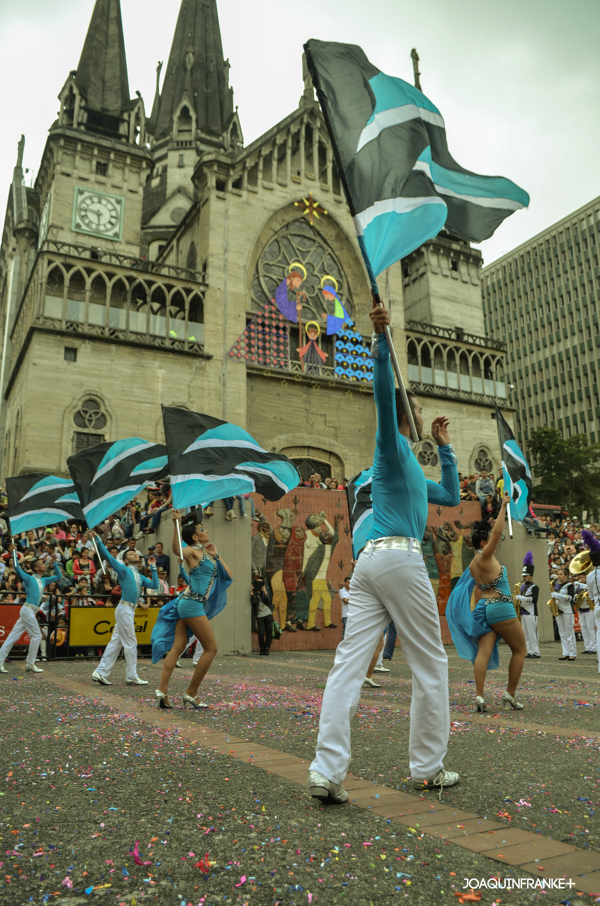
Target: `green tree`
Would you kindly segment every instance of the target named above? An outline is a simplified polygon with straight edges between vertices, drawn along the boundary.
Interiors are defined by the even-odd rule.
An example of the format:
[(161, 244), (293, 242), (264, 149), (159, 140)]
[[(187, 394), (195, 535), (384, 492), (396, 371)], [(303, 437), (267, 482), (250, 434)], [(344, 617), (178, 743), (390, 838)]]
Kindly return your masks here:
[(600, 502), (600, 444), (589, 443), (586, 436), (582, 434), (569, 438), (564, 438), (561, 432), (554, 428), (542, 427), (532, 433), (528, 445), (533, 458), (532, 468), (537, 482), (534, 486), (533, 497), (537, 502), (561, 505), (572, 516), (577, 515), (581, 517), (583, 511), (598, 510)]

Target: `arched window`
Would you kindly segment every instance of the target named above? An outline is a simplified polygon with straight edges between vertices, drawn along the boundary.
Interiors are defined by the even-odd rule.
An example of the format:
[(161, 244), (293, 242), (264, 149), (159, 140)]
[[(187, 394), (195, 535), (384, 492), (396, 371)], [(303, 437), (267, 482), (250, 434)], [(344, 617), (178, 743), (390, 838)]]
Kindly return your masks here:
[(62, 320), (62, 312), (65, 287), (64, 274), (60, 265), (56, 265), (49, 270), (46, 282), (46, 290), (44, 302), (44, 317), (58, 319)]
[(73, 452), (75, 453), (94, 445), (103, 442), (105, 438), (103, 431), (107, 424), (107, 419), (102, 402), (96, 397), (86, 397), (79, 405), (73, 416), (75, 431), (73, 437)]
[(437, 450), (437, 446), (431, 439), (425, 439), (418, 445), (416, 454), (419, 463), (425, 467), (433, 467), (437, 466), (439, 460)]
[(182, 107), (182, 108), (177, 119), (177, 138), (181, 140), (190, 139), (192, 138), (193, 124), (193, 117), (187, 105)]
[(85, 314), (86, 282), (85, 275), (78, 269), (74, 269), (69, 275), (67, 294), (66, 317), (67, 321), (83, 322)]
[(476, 448), (473, 462), (475, 470), (481, 472), (482, 470), (491, 471), (493, 468), (493, 463), (490, 451), (486, 446), (480, 446)]

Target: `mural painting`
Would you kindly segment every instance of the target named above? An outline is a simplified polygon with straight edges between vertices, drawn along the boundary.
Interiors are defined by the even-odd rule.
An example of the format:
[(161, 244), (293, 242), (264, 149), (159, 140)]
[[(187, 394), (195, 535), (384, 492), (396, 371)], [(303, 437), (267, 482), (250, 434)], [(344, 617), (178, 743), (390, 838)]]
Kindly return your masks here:
[[(344, 578), (352, 570), (352, 551), (346, 492), (299, 487), (274, 504), (253, 494), (258, 520), (252, 524), (252, 572), (263, 579), (274, 606), (274, 617), (283, 631), (280, 639), (273, 641), (272, 650), (299, 650), (334, 649), (341, 639), (341, 604), (338, 593)], [(473, 557), (470, 535), (473, 522), (480, 518), (479, 504), (465, 503), (450, 509), (430, 506), (427, 527), (423, 541), (423, 553), (438, 605), (444, 644), (451, 641), (444, 613), (450, 591)], [(253, 647), (258, 648), (255, 635)]]

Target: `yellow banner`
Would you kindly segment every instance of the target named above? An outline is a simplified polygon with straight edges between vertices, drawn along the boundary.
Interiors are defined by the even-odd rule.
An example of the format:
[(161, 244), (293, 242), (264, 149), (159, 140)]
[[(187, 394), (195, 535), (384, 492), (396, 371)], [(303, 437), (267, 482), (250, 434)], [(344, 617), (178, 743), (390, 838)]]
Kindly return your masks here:
[[(69, 617), (69, 645), (74, 647), (81, 646), (106, 646), (110, 641), (115, 623), (115, 607), (93, 607), (89, 608), (71, 607)], [(134, 617), (134, 621), (138, 644), (150, 644), (152, 631), (160, 608), (151, 606), (147, 611), (137, 607)]]

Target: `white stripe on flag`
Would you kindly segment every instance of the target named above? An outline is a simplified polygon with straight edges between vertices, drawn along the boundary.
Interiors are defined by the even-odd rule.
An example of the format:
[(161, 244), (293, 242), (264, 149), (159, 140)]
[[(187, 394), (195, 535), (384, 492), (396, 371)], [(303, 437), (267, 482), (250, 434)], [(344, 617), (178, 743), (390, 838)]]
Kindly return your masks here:
[(388, 109), (374, 115), (373, 119), (363, 129), (359, 138), (356, 153), (357, 153), (367, 144), (378, 137), (381, 132), (390, 127), (415, 119), (420, 119), (445, 129), (444, 119), (440, 114), (413, 104), (407, 104), (397, 107)]
[(503, 209), (515, 211), (524, 208), (523, 204), (515, 200), (503, 197), (489, 197), (459, 193), (438, 184), (434, 182), (431, 172), (430, 165), (427, 161), (416, 161), (413, 171), (422, 171), (428, 176), (431, 181), (433, 186), (438, 193), (469, 202), (484, 207), (499, 209)]
[[(233, 472), (225, 475), (205, 474), (201, 473), (191, 474), (183, 474), (175, 476), (171, 476), (171, 485), (182, 483), (195, 480), (199, 481), (216, 482), (229, 479), (234, 479), (238, 480), (245, 477), (241, 472)], [(248, 476), (247, 480), (253, 484), (253, 479)]]
[(286, 483), (276, 476), (276, 474), (266, 467), (257, 465), (256, 467), (252, 467), (247, 464), (239, 467), (241, 474), (245, 474), (247, 471), (259, 474), (267, 474), (273, 482), (283, 489), (286, 494), (290, 489)]
[(369, 517), (373, 515), (373, 508), (372, 508), (365, 511), (359, 518), (355, 523), (353, 530), (353, 534), (356, 534), (364, 521)]
[(104, 495), (92, 501), (82, 508), (85, 516), (91, 511), (97, 508), (101, 504), (110, 500), (116, 496), (131, 492), (133, 497), (140, 489), (140, 484), (138, 483), (132, 486), (123, 486), (108, 492)]
[(375, 218), (384, 214), (391, 213), (406, 214), (416, 209), (425, 204), (433, 204), (442, 205), (446, 208), (445, 202), (436, 196), (427, 196), (425, 197), (401, 198), (391, 198), (378, 201), (368, 208), (354, 216), (353, 220), (358, 235), (362, 236), (365, 230)]
[(183, 451), (183, 455), (196, 450), (208, 448), (218, 448), (222, 447), (229, 448), (235, 448), (252, 449), (258, 452), (265, 453), (266, 451), (256, 443), (244, 440), (226, 440), (219, 438), (214, 438), (205, 440), (199, 439), (195, 440), (187, 449)]
[(112, 469), (118, 463), (132, 455), (139, 452), (157, 445), (153, 442), (143, 442), (124, 451), (116, 456), (108, 462), (97, 471), (92, 483), (94, 483), (102, 476)]
[(35, 486), (20, 499), (19, 504), (31, 497), (41, 494), (47, 491), (73, 486), (73, 482), (70, 480), (57, 480), (56, 484), (49, 484), (44, 486), (34, 485)]

